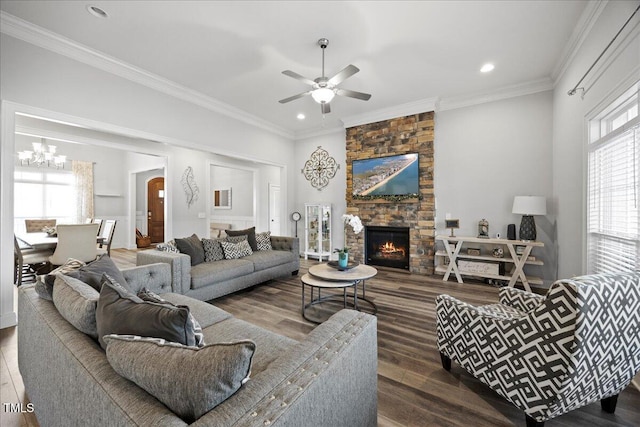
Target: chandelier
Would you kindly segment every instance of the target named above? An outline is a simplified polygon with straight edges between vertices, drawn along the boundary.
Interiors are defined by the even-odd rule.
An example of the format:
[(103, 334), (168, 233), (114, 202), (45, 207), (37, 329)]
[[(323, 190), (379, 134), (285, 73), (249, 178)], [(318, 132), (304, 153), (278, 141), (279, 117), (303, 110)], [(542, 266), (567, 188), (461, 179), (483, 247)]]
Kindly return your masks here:
[(30, 165), (60, 168), (64, 168), (66, 157), (65, 155), (56, 155), (56, 146), (46, 144), (45, 140), (43, 137), (40, 142), (33, 142), (32, 144), (33, 150), (27, 150), (18, 152), (18, 156), (21, 165)]

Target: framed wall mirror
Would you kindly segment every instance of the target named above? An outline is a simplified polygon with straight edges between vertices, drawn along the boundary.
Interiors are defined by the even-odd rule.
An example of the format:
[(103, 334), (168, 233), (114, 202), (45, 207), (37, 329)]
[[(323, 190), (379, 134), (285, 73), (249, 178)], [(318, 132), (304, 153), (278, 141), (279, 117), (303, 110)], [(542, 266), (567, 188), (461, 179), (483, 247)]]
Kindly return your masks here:
[(227, 188), (225, 189), (214, 189), (213, 194), (213, 209), (231, 209), (231, 205), (232, 197), (231, 188)]

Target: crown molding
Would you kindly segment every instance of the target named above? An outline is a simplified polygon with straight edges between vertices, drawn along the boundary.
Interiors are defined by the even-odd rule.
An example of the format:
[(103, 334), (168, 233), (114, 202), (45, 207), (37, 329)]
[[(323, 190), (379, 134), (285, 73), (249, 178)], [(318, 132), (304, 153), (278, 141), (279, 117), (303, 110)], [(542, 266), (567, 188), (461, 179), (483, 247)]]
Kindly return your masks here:
[(342, 119), (345, 128), (387, 120), (394, 118), (407, 116), (435, 110), (438, 98), (428, 98), (409, 103), (402, 104), (357, 115), (346, 117)]
[(607, 5), (608, 0), (597, 0), (588, 2), (573, 32), (553, 70), (552, 69), (551, 77), (555, 85), (563, 76), (569, 66), (573, 61), (579, 50), (590, 33), (598, 19)]
[(160, 92), (267, 131), (290, 139), (294, 139), (294, 133), (251, 114), (186, 87), (105, 54), (14, 16), (0, 10), (0, 32), (7, 35), (86, 64), (150, 88)]
[(306, 139), (328, 135), (341, 132), (344, 134), (345, 130), (345, 126), (339, 125), (328, 128), (314, 129), (300, 131), (296, 132), (295, 136), (295, 140), (298, 141)]
[(446, 97), (441, 99), (437, 107), (437, 111), (443, 111), (467, 107), (515, 97), (528, 95), (540, 92), (548, 91), (553, 89), (553, 82), (549, 77), (537, 80), (499, 88), (490, 92), (476, 93), (475, 95), (455, 97)]

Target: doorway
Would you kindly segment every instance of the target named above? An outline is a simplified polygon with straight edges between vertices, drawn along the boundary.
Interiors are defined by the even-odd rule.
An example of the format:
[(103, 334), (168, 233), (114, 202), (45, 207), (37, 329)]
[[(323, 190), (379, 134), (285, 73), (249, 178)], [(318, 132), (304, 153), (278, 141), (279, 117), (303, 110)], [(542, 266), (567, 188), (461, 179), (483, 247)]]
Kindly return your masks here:
[(164, 242), (164, 177), (157, 177), (148, 181), (147, 186), (147, 204), (148, 208), (147, 215), (147, 229), (152, 243), (159, 243)]
[(269, 230), (271, 234), (277, 236), (281, 235), (281, 190), (279, 185), (275, 185), (270, 183), (269, 186)]

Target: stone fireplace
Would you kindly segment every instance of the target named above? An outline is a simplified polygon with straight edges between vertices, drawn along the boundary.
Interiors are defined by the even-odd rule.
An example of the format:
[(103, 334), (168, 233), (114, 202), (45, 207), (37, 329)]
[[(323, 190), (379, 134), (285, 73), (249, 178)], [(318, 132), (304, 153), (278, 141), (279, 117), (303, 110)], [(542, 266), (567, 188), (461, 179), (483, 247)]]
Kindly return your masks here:
[[(434, 112), (426, 112), (403, 117), (346, 128), (346, 168), (347, 180), (346, 199), (347, 213), (359, 216), (365, 227), (405, 227), (408, 231), (408, 270), (413, 273), (433, 275), (434, 265), (435, 227), (435, 209), (433, 179), (434, 143)], [(352, 162), (356, 159), (368, 159), (398, 154), (419, 153), (420, 197), (405, 199), (398, 198), (360, 199), (353, 197)], [(365, 233), (355, 234), (348, 229), (346, 245), (355, 261), (366, 263)]]
[(409, 270), (409, 227), (366, 226), (365, 229), (365, 263), (374, 266), (381, 266)]

